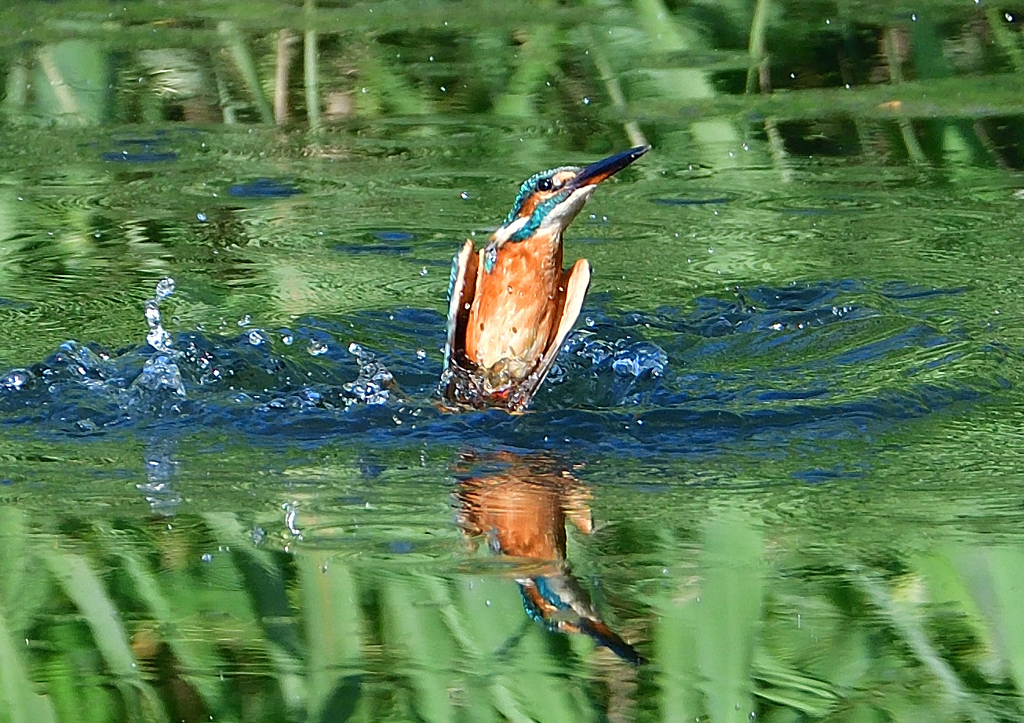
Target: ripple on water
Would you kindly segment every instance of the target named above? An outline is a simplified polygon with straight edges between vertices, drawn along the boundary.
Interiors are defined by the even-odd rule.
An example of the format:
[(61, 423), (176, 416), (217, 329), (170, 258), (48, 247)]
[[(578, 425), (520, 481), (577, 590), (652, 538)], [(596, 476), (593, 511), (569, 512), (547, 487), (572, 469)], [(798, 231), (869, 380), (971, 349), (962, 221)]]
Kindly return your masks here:
[[(337, 323), (305, 318), (285, 335), (265, 334), (253, 345), (251, 329), (229, 337), (194, 332), (171, 334), (168, 348), (156, 355), (148, 343), (114, 355), (97, 345), (68, 342), (42, 362), (0, 376), (0, 420), (49, 433), (79, 436), (102, 434), (111, 429), (208, 427), (234, 430), (275, 445), (317, 443), (342, 437), (372, 446), (421, 444), (561, 448), (569, 444), (581, 454), (626, 451), (629, 455), (707, 453), (732, 440), (756, 440), (761, 448), (784, 447), (788, 441), (835, 440), (931, 413), (957, 402), (969, 401), (1013, 382), (1010, 351), (973, 337), (956, 324), (935, 324), (917, 308), (920, 299), (957, 294), (896, 284), (876, 288), (848, 281), (832, 284), (744, 288), (727, 297), (699, 297), (689, 309), (664, 308), (651, 312), (619, 312), (600, 302), (585, 314), (585, 324), (568, 337), (557, 365), (531, 412), (514, 418), (496, 410), (448, 416), (434, 406), (445, 318), (434, 311), (415, 309), (357, 313)], [(325, 347), (322, 355), (305, 353), (312, 340)]]

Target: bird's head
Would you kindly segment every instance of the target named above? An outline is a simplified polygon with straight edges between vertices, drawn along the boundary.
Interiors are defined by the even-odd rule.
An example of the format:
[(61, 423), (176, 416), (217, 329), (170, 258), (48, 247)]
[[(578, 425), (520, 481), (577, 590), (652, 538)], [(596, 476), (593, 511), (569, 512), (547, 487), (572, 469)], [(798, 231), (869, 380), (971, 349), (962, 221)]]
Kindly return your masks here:
[(507, 242), (522, 241), (542, 232), (558, 235), (569, 225), (585, 204), (599, 183), (632, 163), (649, 150), (650, 146), (640, 146), (609, 157), (585, 167), (566, 166), (537, 173), (523, 183), (510, 212), (502, 225), (492, 236), (491, 245), (499, 246)]

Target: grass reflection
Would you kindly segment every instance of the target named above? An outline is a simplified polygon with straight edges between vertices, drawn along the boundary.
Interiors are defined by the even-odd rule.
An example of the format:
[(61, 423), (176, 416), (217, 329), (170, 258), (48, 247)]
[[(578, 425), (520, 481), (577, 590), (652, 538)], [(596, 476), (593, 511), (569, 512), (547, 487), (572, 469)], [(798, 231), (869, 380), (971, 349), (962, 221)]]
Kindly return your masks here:
[[(964, 144), (974, 149), (975, 159), (1015, 165), (1019, 160), (1010, 148), (1020, 140), (1018, 76), (1024, 51), (1012, 12), (932, 1), (901, 17), (822, 6), (811, 9), (788, 2), (735, 2), (713, 8), (645, 0), (628, 3), (577, 2), (558, 5), (536, 0), (510, 7), (491, 1), (472, 13), (446, 3), (419, 3), (414, 10), (387, 3), (370, 11), (308, 0), (223, 17), (216, 4), (163, 3), (158, 20), (137, 9), (111, 17), (92, 17), (89, 4), (67, 0), (30, 18), (8, 9), (8, 26), (22, 27), (34, 39), (22, 49), (9, 49), (0, 70), (5, 79), (4, 115), (8, 123), (78, 124), (196, 122), (279, 124), (317, 132), (328, 126), (389, 117), (423, 120), (464, 115), (560, 125), (574, 147), (596, 154), (643, 137), (639, 116), (653, 128), (645, 132), (658, 148), (678, 144), (712, 167), (735, 164), (713, 149), (756, 137), (770, 140), (776, 161), (799, 145), (807, 129), (783, 121), (814, 121), (839, 143), (879, 160), (896, 157), (940, 164)], [(79, 11), (78, 39), (55, 41), (63, 13)], [(92, 37), (111, 26), (122, 31), (123, 47), (112, 49)], [(148, 24), (161, 32), (146, 40), (130, 30)], [(291, 69), (301, 44), (302, 73)], [(834, 123), (843, 114), (852, 122), (842, 131)], [(975, 124), (956, 122), (967, 114)]]
[[(506, 457), (459, 464), (454, 487), (458, 524), (514, 558), (481, 557), (452, 536), (445, 556), (410, 565), (403, 556), (373, 551), (404, 548), (402, 528), (386, 518), (364, 532), (362, 546), (332, 544), (319, 532), (346, 526), (347, 513), (300, 518), (301, 540), (278, 519), (228, 512), (91, 522), (65, 514), (60, 521), (18, 505), (4, 507), (0, 529), (0, 653), (5, 669), (0, 708), (9, 719), (54, 720), (101, 720), (454, 720), (602, 720), (614, 709), (635, 719), (656, 708), (658, 720), (809, 720), (1009, 720), (1021, 717), (1016, 696), (1024, 644), (1014, 610), (1022, 553), (1015, 547), (938, 541), (915, 552), (885, 556), (879, 547), (867, 556), (809, 540), (819, 534), (814, 527), (781, 528), (749, 503), (727, 508), (700, 494), (687, 503), (679, 495), (659, 513), (641, 515), (645, 531), (658, 524), (651, 578), (621, 587), (619, 574), (602, 573), (637, 523), (626, 510), (590, 521), (590, 498), (603, 510), (609, 489), (584, 487), (575, 477), (543, 472), (541, 462)], [(651, 660), (638, 670), (578, 636), (566, 637), (528, 619), (520, 590), (528, 582), (565, 574), (565, 549), (577, 549), (576, 580), (601, 592), (598, 610), (611, 615)], [(547, 621), (553, 629), (575, 629), (563, 610)], [(566, 537), (567, 516), (588, 535)], [(621, 491), (637, 510), (647, 495)], [(403, 485), (387, 473), (373, 484)]]

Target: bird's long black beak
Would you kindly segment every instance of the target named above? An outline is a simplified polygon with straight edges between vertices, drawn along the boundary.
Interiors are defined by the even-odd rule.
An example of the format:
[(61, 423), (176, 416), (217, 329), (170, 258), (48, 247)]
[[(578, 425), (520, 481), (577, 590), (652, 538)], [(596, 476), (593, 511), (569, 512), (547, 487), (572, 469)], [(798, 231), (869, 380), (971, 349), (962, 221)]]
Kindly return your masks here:
[(571, 186), (578, 188), (597, 184), (613, 175), (635, 161), (647, 152), (652, 147), (649, 145), (635, 147), (627, 151), (616, 154), (596, 162), (586, 167), (570, 182)]

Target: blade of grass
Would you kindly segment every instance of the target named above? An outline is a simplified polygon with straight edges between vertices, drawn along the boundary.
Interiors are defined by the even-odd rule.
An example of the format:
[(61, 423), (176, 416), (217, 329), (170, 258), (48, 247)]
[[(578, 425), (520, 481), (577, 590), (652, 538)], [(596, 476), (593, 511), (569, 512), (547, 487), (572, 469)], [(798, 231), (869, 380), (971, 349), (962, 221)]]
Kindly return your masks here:
[[(363, 669), (362, 651), (363, 625), (360, 614), (359, 597), (355, 579), (348, 567), (322, 551), (298, 555), (297, 564), (309, 653), (308, 657), (310, 698), (307, 710), (311, 721), (337, 721), (348, 720), (357, 715), (360, 695), (360, 675)], [(345, 691), (343, 701), (337, 691)]]
[(146, 605), (158, 626), (162, 638), (167, 644), (180, 665), (183, 678), (193, 686), (218, 720), (227, 719), (227, 709), (216, 671), (227, 669), (228, 665), (205, 636), (185, 635), (180, 632), (179, 623), (172, 604), (162, 589), (157, 579), (138, 554), (125, 550), (119, 550), (116, 554), (120, 557), (141, 601)]
[(517, 63), (510, 79), (503, 92), (495, 102), (493, 110), (500, 115), (517, 118), (534, 118), (537, 111), (534, 98), (539, 87), (558, 65), (558, 46), (562, 35), (556, 26), (539, 23), (524, 31), (525, 39), (517, 53)]
[(297, 714), (305, 710), (307, 698), (305, 680), (302, 674), (305, 667), (300, 634), (285, 591), (281, 572), (268, 553), (254, 548), (251, 541), (234, 513), (203, 513), (202, 518), (220, 542), (232, 550), (232, 561), (245, 582), (249, 600), (264, 633), (269, 656), (274, 666), (283, 697), (289, 709)]
[[(162, 703), (150, 685), (142, 678), (125, 630), (120, 621), (119, 611), (107, 594), (98, 576), (84, 557), (57, 547), (44, 553), (47, 566), (66, 594), (78, 609), (92, 632), (94, 641), (112, 675), (120, 682), (126, 682), (143, 696), (151, 712), (158, 720), (167, 721), (168, 717)], [(131, 708), (131, 699), (126, 701)]]
[(0, 103), (9, 119), (21, 118), (25, 112), (28, 103), (29, 75), (27, 67), (24, 61), (17, 59), (9, 67), (5, 85), (5, 96)]
[(261, 85), (255, 63), (244, 36), (235, 23), (228, 21), (221, 21), (218, 26), (218, 30), (227, 42), (233, 59), (239, 73), (252, 96), (256, 109), (262, 122), (266, 124), (272, 124), (274, 119), (273, 111)]
[(414, 707), (419, 717), (430, 722), (439, 723), (455, 720), (455, 712), (449, 691), (459, 687), (453, 669), (456, 656), (456, 647), (448, 632), (441, 614), (435, 606), (423, 604), (428, 597), (416, 577), (383, 581), (382, 587), (385, 645), (402, 653), (408, 662), (399, 672), (408, 676), (414, 691)]
[(316, 0), (305, 0), (305, 11), (308, 28), (304, 34), (303, 59), (305, 98), (308, 124), (311, 130), (319, 130), (321, 123), (321, 114), (318, 77), (318, 37), (315, 22)]
[[(702, 710), (696, 685), (698, 677), (696, 657), (696, 611), (698, 595), (693, 569), (677, 565), (666, 566), (668, 580), (665, 592), (655, 600), (653, 605), (657, 626), (654, 641), (654, 661), (661, 673), (658, 679), (660, 690), (660, 718), (667, 723), (690, 723), (699, 719)], [(678, 560), (689, 556), (679, 549), (678, 543), (666, 533), (662, 548), (673, 551)]]
[(282, 125), (288, 122), (289, 112), (288, 95), (288, 83), (291, 65), (294, 54), (294, 48), (297, 38), (293, 32), (287, 29), (282, 29), (278, 32), (275, 76), (274, 99), (274, 116), (276, 125)]
[(1022, 573), (1024, 569), (1024, 553), (1015, 548), (999, 547), (977, 551), (969, 557), (971, 574), (974, 579), (973, 591), (977, 599), (986, 603), (983, 607), (992, 636), (1004, 660), (1018, 692), (1024, 691), (1024, 621), (1020, 613), (1020, 603), (1022, 596)]
[(855, 584), (883, 613), (893, 627), (902, 637), (920, 663), (925, 666), (940, 683), (948, 703), (979, 723), (994, 723), (995, 718), (975, 697), (960, 679), (956, 672), (939, 653), (928, 637), (915, 611), (904, 604), (898, 603), (883, 585), (862, 568), (856, 566), (851, 568)]
[(36, 693), (32, 679), (13, 639), (4, 615), (0, 611), (0, 670), (4, 671), (0, 677), (0, 687), (10, 721), (15, 722), (47, 723), (56, 722), (56, 715), (52, 704), (48, 697)]
[(761, 558), (763, 543), (749, 520), (737, 513), (726, 513), (710, 521), (704, 530), (705, 547), (701, 563), (702, 580), (696, 640), (698, 666), (703, 676), (702, 688), (707, 699), (708, 712), (713, 721), (746, 720), (753, 709), (751, 671), (754, 647), (760, 624), (761, 603), (764, 592), (764, 572)]
[(47, 598), (50, 582), (47, 576), (33, 573), (37, 560), (30, 546), (29, 532), (25, 524), (24, 512), (16, 507), (0, 507), (0, 606), (8, 614), (8, 624), (13, 634), (20, 636), (29, 626), (34, 615)]

